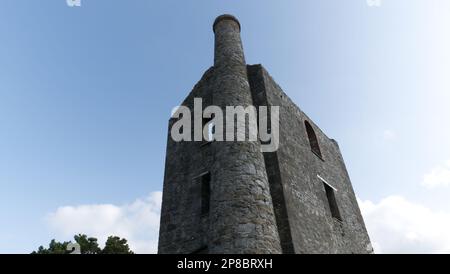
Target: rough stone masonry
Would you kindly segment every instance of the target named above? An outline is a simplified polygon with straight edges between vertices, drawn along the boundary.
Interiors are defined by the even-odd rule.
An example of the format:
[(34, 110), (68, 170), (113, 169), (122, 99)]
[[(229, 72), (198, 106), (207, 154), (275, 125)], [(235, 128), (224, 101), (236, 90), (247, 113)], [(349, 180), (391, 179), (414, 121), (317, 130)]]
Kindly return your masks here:
[(317, 125), (292, 102), (261, 65), (247, 65), (240, 36), (241, 26), (237, 19), (230, 15), (221, 15), (215, 21), (213, 27), (215, 38), (214, 66), (208, 69), (181, 105), (193, 108), (194, 98), (202, 98), (203, 106), (216, 105), (223, 109), (227, 106), (280, 106), (279, 148), (276, 152), (262, 153), (260, 141), (211, 142), (207, 141), (173, 141), (170, 135), (171, 126), (176, 122), (173, 117), (169, 122), (158, 252), (187, 254), (202, 253), (231, 253), (248, 254), (279, 253), (369, 253), (373, 251), (337, 141), (327, 137)]

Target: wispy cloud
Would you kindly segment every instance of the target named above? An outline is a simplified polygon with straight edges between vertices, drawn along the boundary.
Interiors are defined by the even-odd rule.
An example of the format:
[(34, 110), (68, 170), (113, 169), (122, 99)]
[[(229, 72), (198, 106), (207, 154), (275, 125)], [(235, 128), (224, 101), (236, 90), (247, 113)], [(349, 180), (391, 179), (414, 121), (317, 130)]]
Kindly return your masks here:
[(440, 165), (433, 168), (429, 173), (425, 174), (423, 178), (422, 185), (428, 188), (445, 187), (446, 187), (450, 186), (450, 160), (443, 165)]
[(450, 216), (450, 212), (440, 212), (434, 211), (422, 205), (409, 201), (403, 197), (399, 196), (389, 196), (376, 203), (368, 200), (364, 201), (358, 200), (372, 243), (376, 253), (450, 253), (450, 248)]
[(97, 204), (60, 207), (46, 217), (47, 222), (56, 235), (54, 236), (71, 237), (76, 234), (81, 233), (98, 238), (100, 243), (104, 243), (108, 236), (114, 235), (128, 239), (130, 247), (135, 253), (157, 253), (157, 247), (160, 216), (160, 209), (162, 196), (162, 192), (153, 192), (144, 199), (138, 199), (131, 203), (123, 205), (103, 204)]

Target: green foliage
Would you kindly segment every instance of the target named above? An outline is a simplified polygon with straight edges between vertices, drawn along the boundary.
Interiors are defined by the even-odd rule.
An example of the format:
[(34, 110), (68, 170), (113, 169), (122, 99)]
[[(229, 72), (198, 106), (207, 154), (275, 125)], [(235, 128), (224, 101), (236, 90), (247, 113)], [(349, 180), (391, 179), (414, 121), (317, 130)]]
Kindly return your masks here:
[(98, 254), (102, 251), (97, 242), (97, 238), (89, 237), (89, 238), (85, 235), (80, 234), (74, 236), (75, 241), (80, 245), (80, 249), (82, 254)]
[(38, 249), (38, 251), (33, 251), (32, 254), (65, 254), (67, 253), (66, 249), (69, 242), (65, 242), (61, 243), (62, 242), (57, 242), (53, 239), (50, 243), (48, 249), (41, 246)]
[(102, 254), (133, 254), (128, 245), (126, 239), (122, 239), (116, 236), (109, 236), (106, 242), (103, 251), (102, 249)]
[[(83, 234), (79, 234), (74, 236), (74, 241), (80, 245), (80, 249), (82, 254), (135, 254), (130, 249), (127, 243), (126, 239), (115, 236), (110, 236), (107, 240), (103, 249), (100, 248), (98, 244), (97, 239), (93, 237), (89, 237)], [(47, 248), (40, 246), (37, 251), (34, 251), (30, 254), (68, 254), (73, 251), (67, 251), (67, 245), (73, 242), (58, 242), (54, 239), (49, 243), (49, 247)]]

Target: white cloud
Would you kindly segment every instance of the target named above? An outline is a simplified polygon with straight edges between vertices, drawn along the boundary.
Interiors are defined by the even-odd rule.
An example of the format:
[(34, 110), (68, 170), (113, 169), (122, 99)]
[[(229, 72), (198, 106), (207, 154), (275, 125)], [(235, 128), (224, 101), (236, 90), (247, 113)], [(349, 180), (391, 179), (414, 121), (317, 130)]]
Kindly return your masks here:
[(138, 199), (130, 204), (121, 205), (103, 204), (98, 204), (60, 207), (54, 212), (49, 214), (46, 219), (51, 229), (59, 235), (67, 238), (79, 233), (98, 238), (100, 244), (104, 244), (108, 236), (114, 235), (126, 238), (129, 242), (130, 248), (136, 253), (157, 253), (157, 247), (160, 216), (160, 209), (162, 197), (162, 192), (153, 192), (144, 199)]
[(443, 187), (450, 186), (450, 160), (448, 161), (447, 161), (445, 165), (438, 166), (432, 169), (429, 173), (425, 174), (422, 183), (423, 186), (430, 188)]
[(387, 129), (383, 131), (383, 139), (386, 141), (393, 141), (397, 139), (397, 135), (395, 131), (388, 129)]
[(450, 253), (450, 213), (433, 211), (425, 206), (411, 202), (400, 196), (390, 196), (383, 199), (378, 203), (374, 203), (371, 201), (362, 201), (358, 200), (372, 243), (376, 253)]
[[(369, 200), (362, 201), (358, 200), (374, 249), (376, 253), (450, 253), (450, 213), (433, 211), (425, 206), (411, 202), (400, 196), (389, 196), (376, 203)], [(154, 192), (143, 199), (138, 199), (131, 203), (119, 206), (110, 204), (100, 204), (59, 207), (55, 212), (49, 214), (46, 219), (53, 231), (62, 237), (69, 238), (78, 233), (82, 233), (99, 238), (99, 243), (104, 243), (108, 236), (115, 235), (128, 239), (131, 248), (137, 253), (156, 253), (158, 237), (160, 209), (162, 192)]]

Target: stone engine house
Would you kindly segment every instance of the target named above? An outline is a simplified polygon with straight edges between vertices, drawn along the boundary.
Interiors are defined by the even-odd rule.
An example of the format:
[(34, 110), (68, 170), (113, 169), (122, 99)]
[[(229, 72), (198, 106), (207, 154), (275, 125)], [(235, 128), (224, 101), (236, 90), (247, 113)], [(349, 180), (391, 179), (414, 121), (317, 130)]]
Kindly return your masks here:
[(327, 137), (317, 125), (295, 105), (271, 77), (262, 65), (246, 65), (240, 34), (241, 26), (237, 19), (230, 15), (221, 15), (215, 21), (213, 27), (215, 38), (214, 66), (207, 70), (181, 105), (193, 108), (194, 98), (203, 98), (203, 107), (214, 105), (224, 109), (228, 106), (279, 106), (279, 149), (274, 152), (261, 152), (259, 141), (237, 141), (233, 142), (207, 141), (187, 141), (175, 142), (170, 134), (175, 118), (170, 119), (165, 169), (158, 252), (162, 254), (167, 253), (193, 254), (198, 253), (237, 253), (242, 254), (287, 253), (371, 253), (372, 249), (360, 210), (337, 142)]

